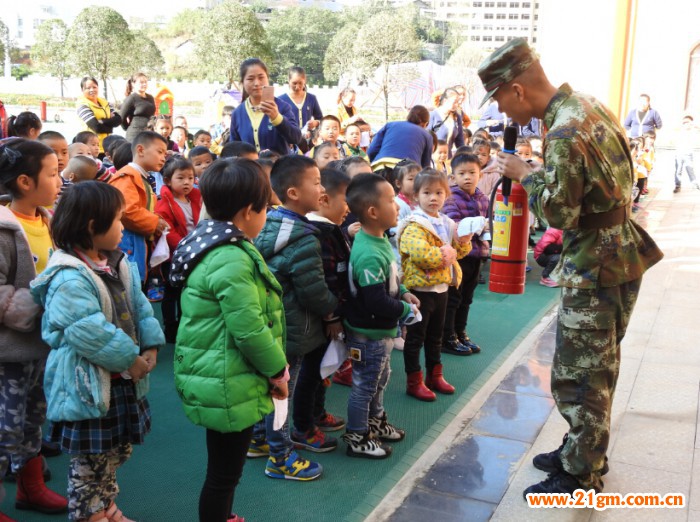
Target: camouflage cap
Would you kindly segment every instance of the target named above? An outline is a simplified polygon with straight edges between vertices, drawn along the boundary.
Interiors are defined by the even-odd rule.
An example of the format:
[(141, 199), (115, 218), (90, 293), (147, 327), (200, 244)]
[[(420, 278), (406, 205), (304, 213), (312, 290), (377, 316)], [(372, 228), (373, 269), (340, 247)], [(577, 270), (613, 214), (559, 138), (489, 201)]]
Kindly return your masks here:
[(479, 106), (483, 106), (496, 92), (501, 86), (509, 82), (526, 70), (539, 59), (537, 55), (523, 38), (515, 38), (492, 53), (478, 68), (478, 74), (487, 93)]

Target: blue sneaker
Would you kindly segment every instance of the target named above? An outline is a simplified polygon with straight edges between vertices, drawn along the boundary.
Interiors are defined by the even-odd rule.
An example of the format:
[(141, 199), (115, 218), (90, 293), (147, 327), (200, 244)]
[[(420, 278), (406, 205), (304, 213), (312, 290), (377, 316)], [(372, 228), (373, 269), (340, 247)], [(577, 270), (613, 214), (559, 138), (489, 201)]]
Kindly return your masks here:
[(270, 449), (269, 445), (265, 439), (257, 440), (259, 439), (252, 439), (249, 445), (247, 452), (247, 458), (253, 458), (268, 457)]
[(316, 479), (321, 476), (323, 469), (321, 465), (317, 463), (309, 461), (299, 456), (296, 451), (292, 451), (286, 458), (275, 459), (272, 455), (268, 460), (265, 471), (265, 475), (271, 478), (304, 481), (310, 481)]

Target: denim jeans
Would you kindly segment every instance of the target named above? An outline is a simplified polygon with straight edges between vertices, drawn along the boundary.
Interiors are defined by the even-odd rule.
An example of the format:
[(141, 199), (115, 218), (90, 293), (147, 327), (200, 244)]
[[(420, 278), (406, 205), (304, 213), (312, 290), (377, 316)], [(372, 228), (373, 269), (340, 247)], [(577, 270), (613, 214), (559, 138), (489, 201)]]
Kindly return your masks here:
[(391, 372), (389, 355), (393, 347), (393, 339), (389, 338), (374, 340), (353, 332), (348, 332), (347, 346), (352, 362), (352, 386), (348, 402), (348, 411), (347, 432), (367, 433), (369, 429), (368, 422), (369, 417), (379, 417), (384, 413), (383, 402), (383, 393), (388, 383)]
[[(274, 430), (273, 426), (274, 422), (274, 411), (266, 416), (259, 422), (254, 425), (253, 432), (253, 438), (257, 440), (266, 440), (270, 447), (270, 455), (276, 458), (282, 458), (287, 456), (293, 449), (293, 444), (290, 437), (289, 424), (289, 417), (291, 414), (291, 407), (287, 419), (280, 430)], [(288, 356), (290, 379), (288, 383), (289, 398), (288, 403), (291, 404), (291, 399), (294, 394), (294, 390), (301, 366), (302, 356)]]
[(677, 155), (675, 159), (675, 187), (681, 187), (682, 175), (684, 170), (687, 172), (689, 180), (693, 184), (697, 182), (694, 170), (694, 157), (693, 153), (683, 153)]

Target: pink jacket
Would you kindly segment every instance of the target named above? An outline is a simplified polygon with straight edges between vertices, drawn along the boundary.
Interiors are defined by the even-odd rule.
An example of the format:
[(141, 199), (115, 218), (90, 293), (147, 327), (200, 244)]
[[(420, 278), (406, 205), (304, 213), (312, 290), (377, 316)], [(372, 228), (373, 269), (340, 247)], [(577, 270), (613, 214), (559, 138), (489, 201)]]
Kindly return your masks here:
[(562, 230), (556, 229), (549, 226), (542, 237), (538, 242), (534, 249), (533, 254), (536, 260), (544, 251), (547, 246), (551, 244), (562, 244), (563, 240), (563, 234)]

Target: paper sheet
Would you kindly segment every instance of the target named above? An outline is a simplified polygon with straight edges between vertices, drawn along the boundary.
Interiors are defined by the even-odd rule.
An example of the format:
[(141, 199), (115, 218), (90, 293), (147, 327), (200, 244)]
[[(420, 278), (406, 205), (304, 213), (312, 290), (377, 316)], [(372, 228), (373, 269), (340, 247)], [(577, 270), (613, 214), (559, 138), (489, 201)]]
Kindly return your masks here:
[(327, 348), (321, 363), (320, 372), (321, 377), (324, 379), (328, 377), (337, 370), (348, 357), (347, 349), (344, 342), (336, 339), (330, 342)]
[(274, 411), (273, 428), (275, 431), (279, 431), (283, 426), (287, 418), (288, 414), (288, 399), (279, 399), (273, 398)]

